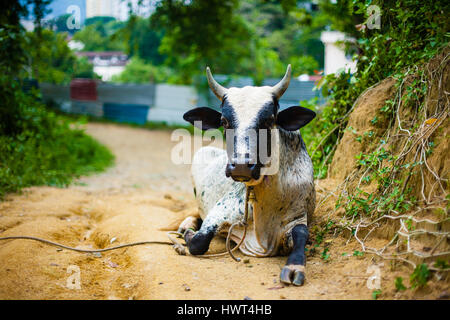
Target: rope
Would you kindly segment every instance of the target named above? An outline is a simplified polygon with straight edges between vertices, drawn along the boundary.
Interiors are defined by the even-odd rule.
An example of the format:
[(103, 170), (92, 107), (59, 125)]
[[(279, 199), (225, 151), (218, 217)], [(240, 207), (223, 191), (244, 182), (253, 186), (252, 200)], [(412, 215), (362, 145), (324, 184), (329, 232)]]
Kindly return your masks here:
[[(234, 256), (233, 252), (239, 248), (243, 242), (245, 238), (247, 231), (248, 209), (248, 205), (251, 194), (252, 194), (254, 200), (253, 187), (251, 186), (247, 186), (246, 191), (245, 202), (244, 217), (243, 221), (240, 221), (232, 224), (229, 229), (226, 240), (226, 247), (227, 251), (225, 252), (214, 254), (197, 255), (194, 257), (203, 258), (207, 258), (218, 257), (223, 256), (228, 254), (236, 261), (240, 263), (241, 259)], [(231, 249), (230, 247), (230, 243), (232, 231), (236, 226), (244, 226), (244, 233), (240, 241), (236, 246)], [(176, 239), (169, 237), (173, 244), (176, 251), (180, 254), (185, 255), (184, 247), (179, 243)], [(180, 237), (184, 237), (181, 233), (173, 231), (169, 234), (174, 234)], [(184, 251), (184, 253), (180, 253), (178, 248), (181, 247)]]
[(160, 241), (144, 241), (131, 243), (120, 245), (113, 247), (101, 249), (84, 249), (76, 248), (68, 246), (48, 240), (36, 237), (30, 236), (11, 236), (7, 237), (0, 237), (0, 240), (15, 240), (19, 239), (39, 241), (40, 242), (70, 250), (78, 252), (87, 253), (99, 253), (108, 251), (115, 250), (127, 247), (149, 244), (165, 244), (172, 245), (172, 242)]
[[(99, 249), (82, 249), (68, 246), (42, 238), (30, 236), (16, 236), (0, 237), (0, 241), (5, 240), (31, 240), (41, 242), (50, 245), (63, 248), (69, 250), (84, 253), (98, 253), (110, 251), (128, 247), (151, 244), (172, 245), (177, 253), (181, 255), (186, 255), (186, 251), (183, 245), (170, 235), (183, 236), (180, 232), (170, 231), (166, 234), (171, 242), (163, 241), (142, 241), (119, 245), (114, 247)], [(248, 208), (248, 202), (250, 194), (253, 190), (253, 187), (247, 187), (246, 192), (244, 220), (231, 225), (227, 235), (226, 244), (227, 251), (222, 253), (197, 256), (196, 257), (208, 258), (222, 256), (228, 254), (236, 261), (239, 262), (241, 258), (237, 258), (233, 255), (233, 251), (237, 250), (243, 242), (245, 238), (247, 230)], [(238, 225), (240, 226), (244, 226), (244, 233), (242, 238), (238, 245), (237, 245), (232, 249), (230, 249), (230, 241), (233, 228)]]

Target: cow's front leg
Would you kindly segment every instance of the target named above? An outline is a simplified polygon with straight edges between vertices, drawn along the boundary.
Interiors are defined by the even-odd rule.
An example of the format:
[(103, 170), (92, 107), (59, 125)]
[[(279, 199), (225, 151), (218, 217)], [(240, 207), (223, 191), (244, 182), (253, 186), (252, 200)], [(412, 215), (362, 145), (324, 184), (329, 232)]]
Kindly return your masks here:
[(184, 234), (184, 238), (188, 247), (189, 251), (192, 255), (202, 255), (208, 251), (211, 240), (217, 232), (223, 230), (222, 227), (231, 225), (234, 223), (242, 220), (244, 215), (244, 204), (242, 192), (238, 192), (233, 191), (221, 198), (204, 219), (204, 220), (199, 231), (195, 232), (191, 229), (186, 230)]
[(292, 284), (299, 286), (303, 285), (305, 278), (305, 266), (306, 262), (305, 251), (305, 247), (309, 234), (307, 225), (301, 224), (295, 226), (292, 230), (293, 250), (289, 256), (286, 264), (283, 268), (280, 275), (280, 279), (283, 283)]

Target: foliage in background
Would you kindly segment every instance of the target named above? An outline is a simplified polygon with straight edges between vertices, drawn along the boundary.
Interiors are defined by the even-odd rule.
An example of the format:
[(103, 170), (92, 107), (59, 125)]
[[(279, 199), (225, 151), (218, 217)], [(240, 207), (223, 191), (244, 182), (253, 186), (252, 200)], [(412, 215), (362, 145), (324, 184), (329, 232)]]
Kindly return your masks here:
[[(14, 92), (15, 112), (21, 114), (16, 124), (18, 130), (17, 134), (11, 135), (0, 134), (0, 199), (7, 193), (15, 192), (25, 187), (36, 185), (65, 186), (69, 184), (73, 178), (93, 172), (101, 171), (112, 163), (113, 157), (108, 149), (86, 134), (81, 129), (71, 128), (71, 122), (66, 118), (55, 114), (47, 110), (34, 93), (25, 94), (17, 81), (7, 88)], [(3, 87), (8, 79), (0, 75), (0, 82)]]
[(305, 73), (312, 74), (323, 65), (323, 46), (319, 38), (320, 32), (324, 25), (324, 20), (316, 19), (314, 23), (304, 27), (299, 27), (303, 17), (299, 12), (306, 12), (305, 8), (299, 8), (290, 1), (274, 1), (254, 0), (240, 1), (236, 0), (223, 2), (217, 1), (196, 0), (188, 2), (162, 0), (157, 3), (156, 11), (150, 18), (150, 26), (145, 19), (131, 16), (124, 28), (117, 31), (112, 38), (122, 39), (128, 44), (127, 52), (133, 56), (138, 55), (144, 62), (158, 68), (164, 66), (173, 69), (170, 83), (187, 84), (195, 83), (196, 76), (203, 75), (205, 66), (210, 65), (216, 74), (242, 75), (252, 77), (256, 84), (261, 84), (264, 78), (282, 76), (288, 63), (293, 64), (295, 76)]
[(43, 29), (39, 34), (34, 32), (25, 32), (23, 40), (23, 46), (26, 62), (23, 66), (24, 70), (22, 77), (35, 79), (41, 82), (45, 82), (59, 84), (69, 84), (73, 77), (94, 78), (99, 77), (93, 72), (93, 67), (84, 57), (78, 58), (67, 45), (66, 37), (67, 33), (57, 33), (51, 30)]
[[(133, 77), (133, 72), (140, 74), (148, 74), (152, 70), (151, 74), (166, 74), (168, 69), (172, 70), (167, 81), (176, 84), (197, 84), (196, 78), (200, 75), (204, 76), (204, 67), (210, 64), (215, 74), (251, 76), (257, 85), (267, 78), (283, 76), (287, 64), (292, 64), (295, 76), (305, 73), (313, 74), (323, 67), (323, 45), (320, 40), (320, 33), (327, 23), (326, 16), (308, 1), (276, 0), (232, 0), (228, 1), (208, 0), (178, 1), (162, 0), (156, 2), (156, 9), (149, 19), (136, 16), (131, 9), (129, 19), (125, 22), (116, 21), (113, 17), (98, 17), (86, 19), (85, 26), (75, 34), (73, 39), (85, 43), (84, 51), (98, 51), (117, 50), (124, 51), (135, 61), (139, 58), (140, 62), (126, 67), (130, 69), (120, 81), (141, 82), (141, 76)], [(54, 25), (61, 25), (56, 18)], [(58, 30), (65, 30), (62, 25)], [(158, 76), (150, 78), (157, 80)]]
[(152, 27), (149, 19), (145, 19), (134, 15), (131, 15), (123, 27), (117, 30), (112, 36), (112, 40), (120, 39), (126, 43), (126, 51), (130, 57), (137, 57), (141, 59), (146, 63), (156, 66), (162, 66), (166, 56), (160, 53), (159, 50), (164, 31), (158, 31), (153, 28)]
[[(60, 81), (64, 76), (58, 73), (44, 73), (59, 63), (63, 66), (67, 66), (66, 49), (62, 46), (55, 46), (56, 53), (50, 48), (32, 48), (26, 33), (19, 23), (21, 17), (27, 16), (28, 12), (26, 5), (33, 3), (36, 19), (42, 18), (47, 1), (30, 0), (25, 3), (17, 0), (4, 3), (0, 15), (0, 102), (0, 198), (9, 192), (14, 192), (31, 185), (45, 184), (62, 186), (68, 184), (74, 176), (100, 170), (112, 163), (113, 155), (104, 147), (78, 129), (71, 129), (70, 124), (66, 119), (46, 110), (35, 90), (25, 93), (23, 89), (24, 70), (29, 69), (39, 70), (38, 76), (47, 77)], [(55, 40), (53, 32), (39, 29), (40, 22), (38, 19), (37, 30), (31, 39), (36, 44), (42, 45)], [(43, 42), (39, 43), (39, 37), (43, 37)], [(58, 50), (63, 52), (60, 56)]]
[(121, 83), (155, 83), (170, 82), (170, 77), (172, 73), (170, 69), (166, 67), (161, 66), (157, 67), (151, 64), (147, 63), (143, 60), (138, 57), (133, 57), (127, 65), (127, 66), (123, 72), (119, 74), (112, 77), (111, 81)]
[[(229, 73), (231, 69), (238, 72), (240, 63), (244, 57), (248, 56), (248, 39), (252, 36), (242, 18), (235, 14), (238, 4), (237, 0), (222, 1), (218, 0), (195, 0), (190, 2), (172, 1), (160, 1), (155, 12), (151, 17), (152, 25), (156, 28), (165, 32), (159, 51), (163, 54), (167, 55), (166, 64), (172, 68), (176, 68), (180, 78), (180, 83), (190, 83), (192, 75), (203, 72), (205, 65), (212, 65), (216, 73)], [(221, 65), (213, 64), (217, 61), (221, 61)]]
[[(366, 1), (358, 0), (339, 0), (334, 5), (327, 0), (319, 2), (319, 6), (325, 11), (331, 19), (331, 25), (355, 37), (356, 42), (350, 45), (357, 47), (357, 70), (355, 74), (345, 71), (335, 75), (331, 74), (323, 78), (320, 84), (324, 96), (329, 96), (329, 102), (320, 115), (320, 120), (316, 122), (316, 128), (310, 150), (318, 149), (313, 157), (317, 177), (326, 177), (327, 165), (331, 160), (330, 152), (333, 153), (336, 143), (342, 135), (348, 120), (347, 116), (357, 98), (363, 91), (390, 76), (400, 74), (408, 67), (426, 62), (448, 43), (449, 37), (449, 22), (447, 15), (450, 9), (449, 1), (438, 1), (426, 2), (418, 0), (395, 1), (391, 0)], [(376, 4), (381, 7), (381, 29), (374, 29), (362, 28), (359, 32), (355, 25), (365, 23), (367, 6)]]
[[(81, 41), (84, 45), (83, 51), (125, 51), (126, 47), (125, 42), (121, 39), (113, 36), (117, 31), (124, 27), (125, 23), (116, 20), (112, 18), (113, 20), (109, 19), (105, 20), (99, 19), (91, 20), (90, 24), (88, 19), (85, 26), (73, 35), (73, 40)], [(102, 17), (94, 17), (98, 19)]]

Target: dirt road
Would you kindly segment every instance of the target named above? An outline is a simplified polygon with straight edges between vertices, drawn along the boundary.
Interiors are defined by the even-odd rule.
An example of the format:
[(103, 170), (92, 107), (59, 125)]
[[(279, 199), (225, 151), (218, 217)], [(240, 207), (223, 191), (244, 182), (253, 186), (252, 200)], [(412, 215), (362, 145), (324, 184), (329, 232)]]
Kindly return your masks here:
[[(279, 273), (287, 257), (261, 258), (250, 258), (248, 263), (236, 263), (229, 256), (207, 259), (179, 255), (168, 245), (146, 245), (96, 255), (73, 252), (26, 240), (0, 242), (0, 299), (243, 299), (247, 297), (254, 299), (372, 299), (373, 289), (368, 289), (367, 280), (373, 273), (367, 273), (368, 267), (380, 263), (381, 291), (379, 298), (410, 298), (414, 293), (410, 291), (397, 293), (394, 288), (394, 277), (401, 275), (406, 278), (409, 271), (403, 267), (392, 269), (390, 264), (370, 257), (358, 257), (351, 254), (360, 247), (352, 240), (348, 245), (345, 238), (336, 237), (329, 240), (329, 258), (324, 260), (319, 253), (308, 257), (305, 286), (301, 287), (286, 287), (279, 282)], [(29, 188), (20, 195), (10, 195), (0, 206), (0, 236), (27, 235), (42, 237), (80, 248), (101, 248), (139, 240), (167, 240), (166, 233), (160, 229), (169, 226), (182, 217), (196, 211), (189, 172), (189, 166), (173, 164), (170, 159), (171, 148), (176, 144), (170, 140), (170, 131), (152, 131), (108, 124), (87, 124), (87, 132), (109, 147), (116, 156), (116, 165), (102, 174), (81, 178), (68, 188), (37, 187)], [(435, 298), (445, 290), (438, 285), (415, 293), (415, 297)], [(214, 239), (210, 252), (220, 252), (225, 250), (224, 240)]]

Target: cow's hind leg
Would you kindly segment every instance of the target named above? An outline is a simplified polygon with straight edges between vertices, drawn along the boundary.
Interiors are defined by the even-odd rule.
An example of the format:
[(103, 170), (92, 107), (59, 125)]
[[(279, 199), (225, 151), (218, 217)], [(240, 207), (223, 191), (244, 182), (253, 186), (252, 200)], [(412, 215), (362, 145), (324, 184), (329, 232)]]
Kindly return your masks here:
[(309, 234), (307, 225), (301, 224), (296, 226), (292, 230), (293, 250), (289, 256), (286, 264), (283, 268), (280, 275), (280, 279), (283, 283), (292, 284), (299, 286), (303, 285), (305, 278), (305, 266), (306, 262), (305, 251), (305, 247)]
[(202, 219), (199, 217), (192, 216), (188, 216), (182, 221), (178, 228), (177, 232), (182, 233), (189, 229), (196, 231), (200, 229), (202, 223)]

